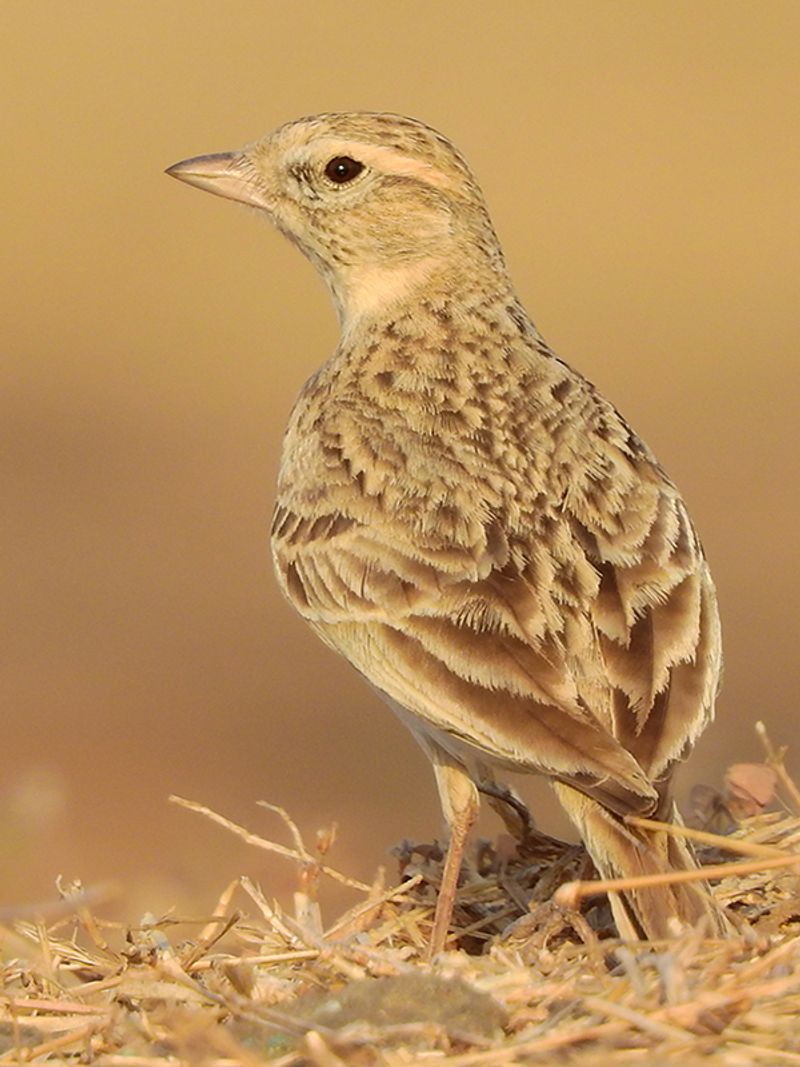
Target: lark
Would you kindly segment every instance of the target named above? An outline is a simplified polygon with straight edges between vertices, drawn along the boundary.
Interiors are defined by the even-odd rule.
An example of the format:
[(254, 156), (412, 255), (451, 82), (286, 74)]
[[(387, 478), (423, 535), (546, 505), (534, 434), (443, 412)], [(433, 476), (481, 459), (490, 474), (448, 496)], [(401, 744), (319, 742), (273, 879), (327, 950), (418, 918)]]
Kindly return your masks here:
[[(604, 879), (695, 868), (691, 850), (675, 834), (627, 825), (628, 814), (675, 821), (672, 775), (712, 717), (721, 664), (721, 638), (715, 590), (703, 551), (680, 493), (641, 439), (596, 388), (549, 349), (515, 294), (482, 193), (468, 165), (448, 139), (418, 120), (382, 113), (331, 113), (292, 121), (239, 151), (195, 157), (168, 168), (172, 177), (258, 209), (313, 262), (330, 290), (342, 326), (338, 347), (301, 390), (284, 437), (271, 542), (276, 572), (284, 595), (324, 642), (349, 660), (406, 723), (431, 761), (450, 837), (429, 948), (435, 953), (446, 944), (465, 841), (483, 793), (511, 810), (514, 796), (494, 775), (506, 769), (547, 775)], [(661, 938), (702, 918), (715, 930), (718, 918), (702, 888), (681, 882), (612, 895), (613, 916), (623, 938)]]

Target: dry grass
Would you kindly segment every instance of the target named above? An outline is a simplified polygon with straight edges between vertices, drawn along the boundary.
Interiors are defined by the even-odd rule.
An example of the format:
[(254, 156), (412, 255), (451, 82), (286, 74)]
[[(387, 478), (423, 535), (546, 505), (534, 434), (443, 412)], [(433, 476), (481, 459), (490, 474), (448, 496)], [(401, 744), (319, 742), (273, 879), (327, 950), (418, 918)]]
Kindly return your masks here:
[[(666, 944), (626, 945), (613, 938), (606, 900), (594, 892), (579, 912), (552, 902), (557, 886), (586, 872), (583, 851), (536, 836), (520, 846), (477, 844), (455, 915), (460, 947), (427, 964), (424, 959), (441, 859), (437, 846), (403, 845), (398, 851), (403, 880), (390, 888), (353, 882), (327, 864), (333, 835), (323, 835), (309, 851), (289, 818), (279, 809), (293, 843), (288, 847), (263, 840), (197, 805), (184, 803), (259, 846), (281, 853), (297, 863), (299, 880), (291, 914), (244, 877), (226, 888), (211, 916), (200, 919), (150, 916), (131, 929), (96, 918), (90, 894), (61, 886), (61, 901), (34, 914), (0, 915), (3, 979), (0, 989), (0, 1065), (36, 1062), (163, 1067), (170, 1065), (367, 1065), (444, 1064), (459, 1067), (558, 1062), (591, 1065), (800, 1064), (800, 823), (797, 790), (762, 731), (781, 810), (739, 819), (731, 834), (706, 835), (701, 849), (712, 870), (726, 861), (712, 889), (731, 919), (734, 931), (724, 941), (706, 939), (701, 930), (683, 932)], [(320, 880), (329, 876), (351, 884), (359, 903), (327, 927), (314, 898)], [(710, 816), (717, 824), (765, 801), (749, 797), (742, 775), (731, 777), (726, 793), (711, 796)], [(573, 885), (557, 899), (578, 900), (585, 891)]]

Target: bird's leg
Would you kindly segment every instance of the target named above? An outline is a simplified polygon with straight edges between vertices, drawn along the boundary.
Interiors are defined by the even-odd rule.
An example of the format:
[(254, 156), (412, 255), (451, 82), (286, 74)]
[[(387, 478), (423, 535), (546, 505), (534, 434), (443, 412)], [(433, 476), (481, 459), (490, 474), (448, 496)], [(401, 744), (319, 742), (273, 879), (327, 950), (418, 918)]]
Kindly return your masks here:
[(450, 837), (437, 900), (433, 927), (426, 957), (430, 959), (444, 949), (453, 912), (458, 882), (467, 836), (479, 810), (479, 801), (477, 788), (463, 766), (437, 746), (428, 745), (428, 753), (432, 760), (442, 807), (450, 830)]
[(519, 842), (526, 841), (534, 829), (533, 819), (527, 806), (514, 790), (506, 784), (497, 782), (486, 769), (481, 767), (482, 776), (477, 785), (479, 792), (488, 798), (490, 804), (500, 817), (509, 833)]

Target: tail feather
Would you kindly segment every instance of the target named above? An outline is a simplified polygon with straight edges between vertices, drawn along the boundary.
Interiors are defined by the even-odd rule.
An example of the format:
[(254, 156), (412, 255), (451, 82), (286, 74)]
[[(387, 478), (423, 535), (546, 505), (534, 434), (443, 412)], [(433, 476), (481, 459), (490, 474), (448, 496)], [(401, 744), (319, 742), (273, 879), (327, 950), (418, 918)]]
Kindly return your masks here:
[[(555, 783), (556, 792), (567, 813), (578, 828), (601, 878), (627, 878), (697, 869), (697, 864), (688, 842), (666, 831), (641, 830), (626, 826), (620, 819), (593, 799), (562, 783)], [(658, 940), (673, 936), (680, 928), (697, 924), (702, 918), (706, 918), (708, 934), (723, 933), (724, 919), (712, 898), (707, 884), (700, 880), (609, 894), (612, 911), (620, 936), (629, 940), (641, 939)], [(673, 809), (673, 821), (679, 821)]]

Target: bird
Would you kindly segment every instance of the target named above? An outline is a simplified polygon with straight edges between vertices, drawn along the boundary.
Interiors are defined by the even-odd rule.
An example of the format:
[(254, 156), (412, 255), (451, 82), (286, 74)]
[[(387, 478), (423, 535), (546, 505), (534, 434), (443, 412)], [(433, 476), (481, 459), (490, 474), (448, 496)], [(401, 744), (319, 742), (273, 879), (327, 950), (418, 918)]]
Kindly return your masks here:
[[(433, 956), (447, 945), (466, 839), (484, 793), (511, 812), (513, 793), (497, 776), (507, 770), (545, 775), (580, 835), (601, 878), (625, 878), (697, 869), (689, 844), (678, 834), (625, 821), (630, 815), (677, 823), (672, 774), (713, 717), (721, 670), (721, 629), (715, 589), (706, 558), (683, 498), (649, 448), (597, 388), (550, 349), (516, 294), (483, 194), (470, 166), (449, 139), (419, 120), (387, 112), (327, 112), (287, 122), (240, 150), (193, 157), (167, 168), (169, 176), (259, 211), (300, 249), (322, 275), (339, 316), (340, 334), (335, 350), (303, 386), (288, 420), (278, 472), (271, 545), (277, 579), (288, 601), (326, 644), (346, 658), (395, 711), (431, 760), (449, 838), (429, 944)], [(701, 922), (712, 933), (720, 930), (720, 913), (701, 884), (658, 883), (609, 895), (619, 936), (632, 941), (661, 939)]]

